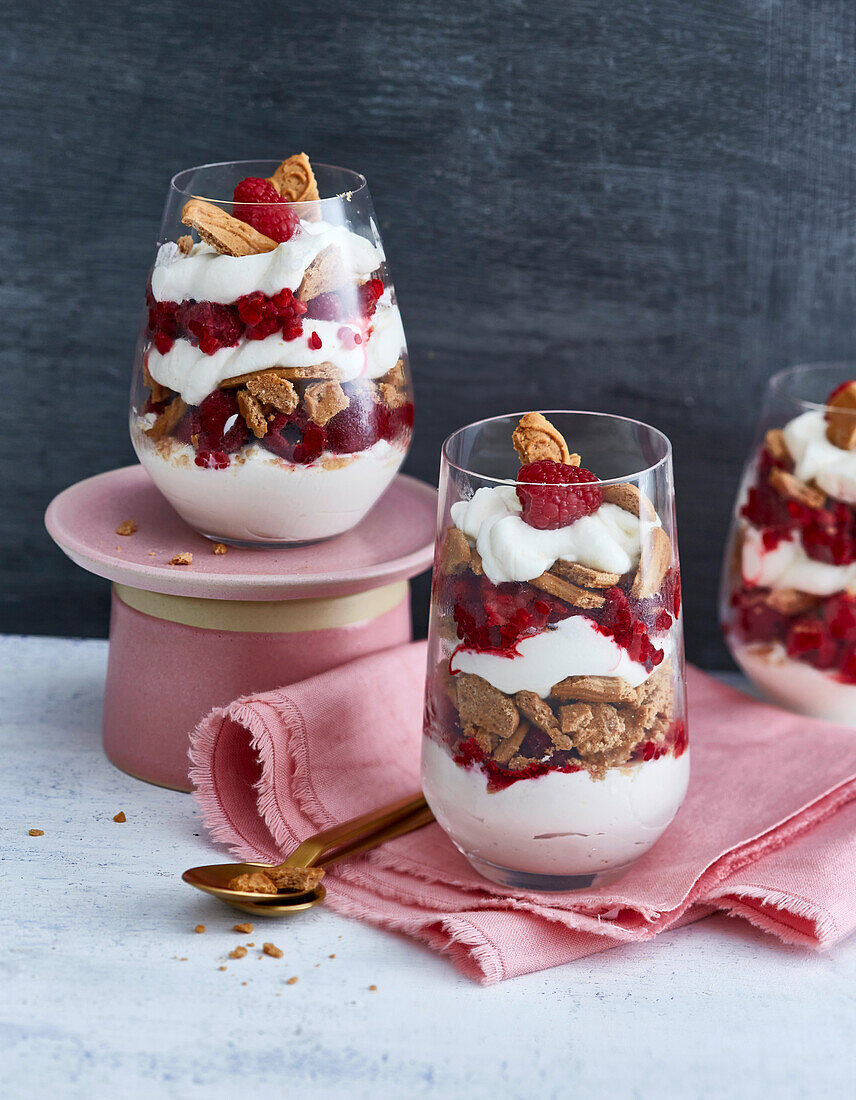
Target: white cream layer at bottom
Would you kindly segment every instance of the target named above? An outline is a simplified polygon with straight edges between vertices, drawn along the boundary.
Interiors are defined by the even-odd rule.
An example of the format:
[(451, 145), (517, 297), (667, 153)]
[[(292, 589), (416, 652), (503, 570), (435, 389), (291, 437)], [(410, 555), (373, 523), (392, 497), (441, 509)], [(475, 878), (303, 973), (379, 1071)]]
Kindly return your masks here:
[(837, 680), (834, 675), (788, 657), (782, 645), (744, 646), (733, 650), (733, 656), (749, 679), (773, 701), (798, 713), (844, 725), (856, 727), (856, 686)]
[(405, 450), (380, 440), (369, 450), (349, 457), (344, 466), (324, 465), (323, 461), (309, 465), (292, 465), (256, 444), (249, 447), (223, 471), (196, 467), (192, 447), (174, 444), (167, 454), (151, 445), (139, 431), (132, 429), (132, 439), (140, 461), (164, 496), (188, 524), (203, 534), (242, 541), (310, 541), (334, 536), (349, 530), (361, 520), (386, 490), (403, 461)]
[(685, 796), (689, 777), (689, 752), (609, 770), (603, 780), (593, 780), (587, 772), (564, 773), (550, 772), (540, 777), (518, 781), (503, 790), (488, 792), (484, 773), (478, 767), (464, 768), (455, 764), (447, 750), (431, 737), (423, 737), (422, 778), (425, 796), (440, 825), (464, 854), (507, 869), (543, 875), (585, 875), (620, 868), (636, 860), (652, 847), (672, 821)]

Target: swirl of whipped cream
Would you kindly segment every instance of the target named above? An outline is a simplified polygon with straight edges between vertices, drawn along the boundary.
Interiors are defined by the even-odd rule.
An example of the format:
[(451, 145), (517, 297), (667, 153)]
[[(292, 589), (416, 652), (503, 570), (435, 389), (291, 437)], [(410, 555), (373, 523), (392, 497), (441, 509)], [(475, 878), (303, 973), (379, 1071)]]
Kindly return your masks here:
[(829, 441), (826, 435), (826, 420), (824, 412), (812, 409), (789, 422), (783, 430), (786, 444), (795, 463), (795, 475), (803, 481), (814, 481), (825, 492), (836, 499), (856, 505), (856, 452), (843, 450)]
[(605, 503), (595, 512), (557, 530), (539, 530), (526, 524), (521, 517), (522, 510), (513, 485), (479, 488), (470, 500), (456, 502), (451, 509), (452, 522), (476, 543), (485, 575), (495, 584), (511, 581), (528, 581), (543, 574), (559, 559), (580, 564), (597, 570), (625, 574), (638, 565), (641, 551), (642, 524), (638, 518), (616, 505)]
[(451, 659), (450, 671), (476, 674), (505, 694), (512, 695), (521, 690), (533, 691), (542, 698), (550, 696), (553, 685), (570, 676), (619, 677), (636, 688), (651, 675), (641, 663), (635, 661), (610, 637), (601, 633), (589, 618), (574, 616), (557, 623), (555, 627), (518, 641), (515, 656), (482, 652), (469, 648), (457, 648)]
[(196, 244), (188, 256), (183, 255), (173, 241), (159, 247), (151, 279), (152, 294), (157, 301), (207, 301), (228, 305), (244, 295), (258, 291), (270, 297), (285, 288), (295, 291), (299, 286), (306, 270), (319, 253), (330, 244), (340, 249), (346, 269), (355, 277), (365, 277), (377, 270), (384, 258), (382, 252), (367, 239), (343, 227), (323, 222), (301, 222), (301, 227), (289, 241), (284, 242), (271, 252), (239, 257), (222, 255), (207, 244)]

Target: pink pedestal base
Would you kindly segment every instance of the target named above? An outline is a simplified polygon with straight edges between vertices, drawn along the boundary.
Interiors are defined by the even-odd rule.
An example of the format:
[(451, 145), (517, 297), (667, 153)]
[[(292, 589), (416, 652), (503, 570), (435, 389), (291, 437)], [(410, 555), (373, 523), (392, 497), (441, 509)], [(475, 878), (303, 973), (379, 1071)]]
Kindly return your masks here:
[[(409, 641), (411, 634), (408, 580), (431, 566), (437, 510), (436, 490), (400, 473), (372, 511), (352, 530), (328, 542), (282, 549), (231, 549), (225, 554), (214, 554), (212, 543), (190, 529), (175, 513), (139, 465), (103, 473), (70, 487), (53, 500), (45, 516), (48, 532), (73, 562), (114, 583), (103, 729), (104, 750), (115, 765), (138, 778), (167, 787), (189, 791), (187, 752), (190, 732), (207, 712), (240, 696), (295, 682), (372, 652)], [(119, 536), (117, 528), (131, 518), (137, 526), (133, 536)], [(191, 564), (173, 566), (175, 555), (191, 554)]]
[(373, 618), (324, 629), (294, 632), (258, 633), (207, 629), (157, 618), (128, 606), (113, 592), (109, 656), (103, 719), (103, 748), (113, 764), (137, 778), (182, 791), (190, 790), (187, 753), (189, 732), (212, 707), (227, 704), (239, 695), (268, 690), (312, 676), (360, 656), (409, 641), (411, 636), (409, 591), (395, 607)]

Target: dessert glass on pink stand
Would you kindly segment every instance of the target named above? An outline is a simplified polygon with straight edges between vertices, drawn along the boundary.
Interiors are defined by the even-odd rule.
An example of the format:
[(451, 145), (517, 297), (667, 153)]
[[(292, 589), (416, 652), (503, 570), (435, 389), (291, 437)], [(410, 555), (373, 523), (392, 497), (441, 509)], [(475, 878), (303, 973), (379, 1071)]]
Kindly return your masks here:
[(303, 154), (282, 161), (211, 164), (181, 172), (171, 181), (137, 349), (131, 395), (130, 432), (139, 460), (172, 506), (201, 535), (233, 545), (278, 547), (330, 538), (354, 527), (387, 489), (406, 455), (412, 433), (413, 407), (405, 337), (366, 181), (356, 172), (325, 165), (312, 166)]
[(852, 362), (802, 365), (775, 374), (769, 382), (758, 438), (747, 463), (738, 495), (723, 571), (720, 605), (721, 622), (730, 651), (747, 676), (775, 702), (804, 714), (856, 727), (856, 380), (856, 366)]
[(422, 765), (423, 791), (439, 823), (477, 871), (495, 882), (524, 889), (563, 890), (602, 884), (621, 874), (657, 841), (676, 813), (686, 792), (689, 770), (685, 708), (683, 643), (670, 444), (660, 432), (636, 421), (601, 414), (562, 412), (498, 417), (465, 427), (446, 440), (443, 449), (430, 629)]

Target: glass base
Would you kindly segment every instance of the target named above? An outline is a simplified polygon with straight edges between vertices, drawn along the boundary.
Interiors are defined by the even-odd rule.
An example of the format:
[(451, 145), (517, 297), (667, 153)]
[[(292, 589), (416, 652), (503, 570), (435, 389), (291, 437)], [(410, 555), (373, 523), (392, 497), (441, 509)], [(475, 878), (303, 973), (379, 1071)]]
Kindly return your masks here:
[(207, 533), (203, 531), (197, 532), (210, 541), (241, 549), (266, 549), (279, 550), (316, 545), (340, 537), (337, 535), (330, 535), (315, 539), (301, 540), (271, 540), (257, 541), (236, 539)]
[(632, 864), (592, 874), (572, 875), (562, 875), (540, 874), (505, 868), (463, 853), (471, 865), (480, 875), (497, 884), (526, 891), (557, 893), (597, 888), (611, 884), (623, 876)]

